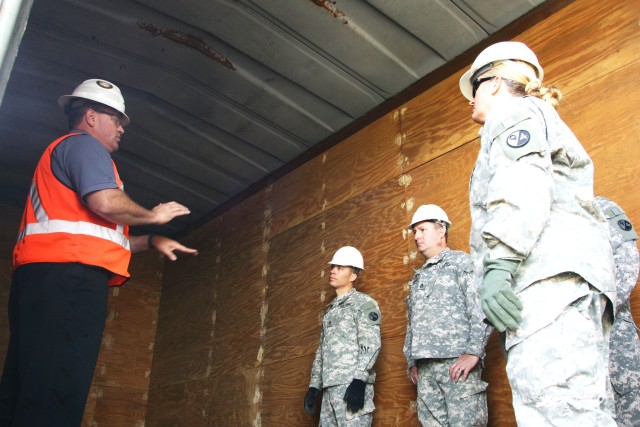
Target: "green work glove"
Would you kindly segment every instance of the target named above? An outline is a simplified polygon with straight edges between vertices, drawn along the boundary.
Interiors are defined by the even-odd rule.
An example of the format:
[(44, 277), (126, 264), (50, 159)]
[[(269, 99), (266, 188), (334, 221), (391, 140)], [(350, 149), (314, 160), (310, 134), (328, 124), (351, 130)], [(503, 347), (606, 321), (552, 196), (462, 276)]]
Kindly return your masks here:
[(311, 415), (315, 414), (316, 408), (316, 399), (319, 389), (314, 387), (309, 387), (304, 399), (304, 408), (307, 413)]
[(486, 317), (493, 326), (501, 332), (504, 332), (507, 328), (512, 329), (516, 329), (522, 319), (521, 313), (523, 306), (520, 300), (514, 292), (511, 286), (511, 281), (521, 261), (505, 259), (490, 259), (485, 256), (484, 263), (484, 270), (483, 285), (480, 291), (480, 296), (482, 307)]

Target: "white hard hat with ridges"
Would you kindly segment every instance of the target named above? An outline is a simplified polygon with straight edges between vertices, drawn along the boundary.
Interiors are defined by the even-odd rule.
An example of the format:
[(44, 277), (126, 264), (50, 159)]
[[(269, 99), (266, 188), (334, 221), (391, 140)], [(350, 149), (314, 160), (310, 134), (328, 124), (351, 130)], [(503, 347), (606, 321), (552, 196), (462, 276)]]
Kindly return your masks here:
[(328, 264), (332, 265), (349, 266), (364, 270), (364, 264), (363, 257), (360, 252), (356, 248), (349, 246), (344, 246), (337, 250), (334, 255), (332, 259)]
[(100, 103), (110, 107), (116, 110), (122, 114), (121, 122), (124, 127), (131, 121), (125, 112), (125, 103), (122, 94), (117, 86), (105, 80), (95, 79), (90, 79), (83, 82), (75, 88), (72, 94), (68, 95), (64, 95), (58, 98), (58, 103), (63, 109), (75, 99), (84, 99)]
[(508, 41), (493, 44), (482, 51), (477, 57), (468, 71), (463, 74), (459, 81), (459, 86), (463, 96), (469, 100), (473, 100), (472, 80), (475, 79), (477, 71), (486, 66), (493, 63), (506, 60), (518, 60), (526, 62), (533, 66), (537, 74), (538, 79), (542, 80), (544, 75), (543, 70), (534, 52), (523, 43), (519, 42)]
[(427, 221), (440, 221), (446, 223), (450, 227), (452, 224), (449, 219), (446, 213), (443, 209), (438, 206), (434, 204), (420, 205), (413, 215), (411, 222), (408, 228), (412, 229), (414, 225), (420, 222)]

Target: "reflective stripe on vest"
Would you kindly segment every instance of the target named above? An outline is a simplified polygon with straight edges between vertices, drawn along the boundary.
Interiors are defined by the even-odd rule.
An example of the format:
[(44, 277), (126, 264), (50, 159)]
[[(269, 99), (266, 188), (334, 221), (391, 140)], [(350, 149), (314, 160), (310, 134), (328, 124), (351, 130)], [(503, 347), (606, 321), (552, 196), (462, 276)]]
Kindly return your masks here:
[(119, 245), (125, 249), (130, 250), (130, 244), (129, 240), (123, 233), (124, 226), (117, 224), (116, 229), (114, 229), (83, 221), (76, 222), (61, 220), (49, 220), (47, 214), (43, 209), (37, 189), (34, 183), (31, 184), (30, 195), (34, 214), (38, 222), (36, 223), (28, 223), (18, 236), (18, 242), (28, 235), (62, 232), (72, 234), (83, 234), (107, 240)]
[(117, 244), (130, 251), (129, 239), (120, 231), (86, 222), (73, 222), (61, 220), (52, 220), (49, 221), (27, 224), (19, 240), (23, 240), (24, 236), (48, 233), (56, 233), (60, 232), (72, 234), (80, 234), (87, 235), (107, 240)]

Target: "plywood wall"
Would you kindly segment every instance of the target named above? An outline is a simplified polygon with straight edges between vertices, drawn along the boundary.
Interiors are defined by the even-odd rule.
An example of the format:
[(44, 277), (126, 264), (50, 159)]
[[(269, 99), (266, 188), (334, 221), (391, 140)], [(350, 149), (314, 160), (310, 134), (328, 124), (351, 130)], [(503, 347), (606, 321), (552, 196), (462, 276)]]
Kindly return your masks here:
[[(423, 261), (404, 230), (414, 209), (422, 203), (437, 203), (447, 211), (454, 224), (450, 236), (450, 247), (467, 251), (469, 234), (468, 181), (478, 149), (477, 126), (470, 121), (470, 108), (456, 86), (463, 69), (295, 170), (190, 235), (187, 243), (200, 249), (200, 257), (167, 266), (159, 322), (146, 426), (317, 426), (318, 419), (305, 414), (301, 404), (308, 386), (310, 368), (319, 337), (322, 311), (334, 296), (327, 282), (327, 263), (336, 248), (348, 244), (361, 248), (366, 266), (359, 288), (375, 297), (381, 305), (383, 348), (377, 363), (375, 426), (416, 426), (415, 388), (407, 381), (402, 347), (406, 322), (404, 298), (413, 269)], [(579, 0), (515, 38), (532, 46), (546, 70), (546, 82), (558, 85), (567, 96), (559, 111), (593, 157), (596, 168), (596, 192), (618, 201), (636, 224), (640, 224), (639, 162), (637, 153), (640, 123), (635, 112), (640, 110), (640, 3), (623, 0)], [(489, 344), (484, 378), (489, 382), (490, 426), (515, 425), (502, 353), (494, 335)], [(640, 314), (639, 290), (632, 297), (634, 313)]]

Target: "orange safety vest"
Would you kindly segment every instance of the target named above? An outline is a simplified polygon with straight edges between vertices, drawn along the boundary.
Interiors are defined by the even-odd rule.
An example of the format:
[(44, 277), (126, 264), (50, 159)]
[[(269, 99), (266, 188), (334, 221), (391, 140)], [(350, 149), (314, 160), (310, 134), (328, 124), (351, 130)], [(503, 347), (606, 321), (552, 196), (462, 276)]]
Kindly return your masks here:
[[(17, 242), (13, 254), (13, 263), (14, 269), (26, 264), (41, 262), (74, 262), (101, 267), (113, 273), (108, 285), (121, 285), (129, 278), (128, 267), (131, 255), (128, 226), (110, 222), (95, 214), (85, 206), (79, 194), (59, 181), (53, 173), (51, 166), (51, 155), (56, 146), (68, 137), (79, 134), (70, 133), (54, 141), (45, 151), (36, 168), (21, 223)], [(121, 190), (124, 189), (115, 165), (112, 161), (117, 184)]]

